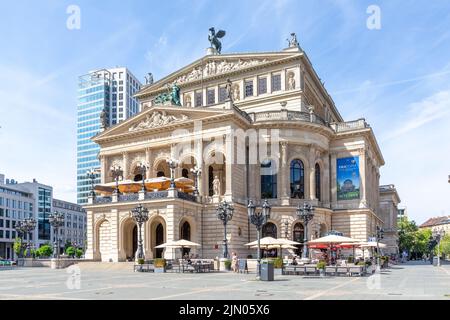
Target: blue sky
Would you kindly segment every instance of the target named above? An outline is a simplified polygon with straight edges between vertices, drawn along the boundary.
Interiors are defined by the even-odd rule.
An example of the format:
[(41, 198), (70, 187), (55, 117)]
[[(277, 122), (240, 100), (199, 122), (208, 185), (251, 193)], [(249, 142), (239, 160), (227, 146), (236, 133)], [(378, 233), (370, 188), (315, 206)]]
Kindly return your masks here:
[[(403, 205), (407, 206), (410, 216), (420, 222), (431, 216), (450, 214), (450, 185), (447, 181), (450, 164), (450, 4), (447, 0), (424, 1), (325, 1), (272, 0), (220, 2), (191, 0), (181, 1), (65, 1), (59, 0), (25, 1), (2, 1), (0, 24), (0, 172), (20, 181), (35, 179), (55, 187), (55, 196), (71, 201), (76, 201), (76, 92), (78, 76), (92, 69), (103, 67), (126, 66), (141, 80), (147, 72), (153, 72), (156, 80), (202, 56), (209, 45), (207, 38), (208, 27), (214, 26), (228, 31), (223, 43), (223, 52), (274, 51), (284, 48), (289, 32), (296, 32), (299, 40), (344, 118), (348, 120), (364, 117), (374, 129), (386, 162), (381, 171), (381, 184), (393, 183), (397, 186)], [(81, 8), (81, 30), (70, 30), (66, 28), (67, 7), (74, 4)], [(366, 27), (367, 7), (374, 4), (381, 8), (381, 30), (370, 30)]]

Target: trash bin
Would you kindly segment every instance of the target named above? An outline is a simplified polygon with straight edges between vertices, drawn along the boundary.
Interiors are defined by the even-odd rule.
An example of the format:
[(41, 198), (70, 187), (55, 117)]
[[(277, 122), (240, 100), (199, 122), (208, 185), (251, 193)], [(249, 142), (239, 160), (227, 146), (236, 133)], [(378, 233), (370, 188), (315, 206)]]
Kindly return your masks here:
[(273, 281), (274, 279), (274, 264), (272, 263), (264, 263), (262, 264), (261, 265), (261, 278), (259, 278), (263, 281)]
[(435, 256), (433, 258), (433, 266), (438, 266), (438, 258), (439, 257)]

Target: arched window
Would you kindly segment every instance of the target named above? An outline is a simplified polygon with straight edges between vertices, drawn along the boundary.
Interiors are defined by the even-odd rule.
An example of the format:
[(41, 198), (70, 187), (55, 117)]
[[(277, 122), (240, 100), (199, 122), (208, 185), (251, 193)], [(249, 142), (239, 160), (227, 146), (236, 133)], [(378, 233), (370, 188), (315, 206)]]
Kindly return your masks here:
[[(295, 224), (293, 230), (293, 241), (299, 242), (302, 243), (304, 242), (304, 237), (305, 233), (304, 232), (304, 228), (303, 224), (298, 222), (298, 223)], [(302, 251), (302, 247), (300, 244), (295, 251), (296, 253), (296, 254), (300, 255)]]
[(269, 222), (265, 224), (262, 229), (262, 237), (270, 237), (277, 238), (277, 228), (275, 224), (270, 222)]
[(276, 172), (275, 163), (271, 160), (266, 160), (261, 163), (261, 198), (268, 198), (270, 199), (277, 198), (277, 176)]
[(182, 225), (181, 230), (181, 239), (189, 240), (190, 241), (191, 236), (191, 232), (190, 225), (186, 220)]
[(315, 195), (316, 199), (321, 200), (321, 176), (320, 167), (318, 163), (316, 163), (315, 168)]
[(165, 175), (166, 174), (162, 171), (158, 171), (157, 173), (157, 177), (164, 177)]
[(182, 177), (187, 178), (188, 178), (189, 170), (185, 168), (183, 168), (182, 171)]
[(135, 175), (133, 180), (136, 182), (138, 181), (142, 181), (142, 175), (141, 174), (137, 174)]
[(290, 180), (291, 198), (293, 198), (297, 197), (301, 199), (304, 199), (305, 195), (304, 172), (304, 165), (302, 161), (298, 159), (295, 159), (291, 161), (290, 168)]

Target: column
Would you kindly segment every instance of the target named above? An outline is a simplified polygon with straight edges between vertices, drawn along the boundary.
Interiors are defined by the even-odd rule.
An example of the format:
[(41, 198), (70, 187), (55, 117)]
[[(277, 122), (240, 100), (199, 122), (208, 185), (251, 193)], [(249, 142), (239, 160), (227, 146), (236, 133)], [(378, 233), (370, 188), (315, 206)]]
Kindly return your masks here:
[(330, 187), (331, 193), (331, 203), (333, 208), (335, 208), (337, 204), (337, 190), (336, 171), (336, 161), (337, 159), (336, 154), (332, 154), (331, 157), (331, 162), (330, 166), (331, 172), (331, 180), (330, 178), (331, 184), (331, 189)]
[(207, 178), (208, 172), (208, 168), (204, 166), (203, 157), (203, 143), (202, 139), (197, 139), (196, 138), (195, 143), (196, 165), (201, 171), (200, 177), (198, 177), (198, 191), (200, 196), (204, 196), (205, 185), (205, 182)]
[(151, 162), (152, 155), (152, 151), (150, 148), (146, 148), (145, 151), (145, 160), (148, 165), (148, 167), (146, 171), (146, 177), (147, 179), (153, 177), (152, 174), (152, 160)]
[(225, 186), (225, 196), (228, 198), (227, 201), (231, 201), (232, 189), (232, 167), (235, 162), (234, 141), (233, 136), (229, 133), (227, 133), (225, 139), (226, 156), (225, 157), (225, 175), (226, 179)]
[(101, 170), (100, 175), (100, 180), (102, 184), (106, 183), (106, 178), (108, 174), (109, 168), (107, 168), (107, 160), (105, 155), (100, 155), (100, 166)]
[(111, 213), (109, 221), (110, 223), (110, 244), (111, 242), (110, 257), (114, 263), (119, 261), (119, 255), (120, 251), (119, 244), (119, 223), (118, 210), (116, 209), (111, 209)]
[(94, 238), (95, 237), (94, 222), (93, 212), (91, 211), (87, 211), (86, 216), (87, 214), (87, 226), (86, 235), (87, 239), (86, 250), (85, 255), (86, 259), (94, 259), (95, 255), (96, 254), (94, 253), (98, 251), (98, 248), (94, 248), (94, 245), (96, 242)]
[(366, 178), (367, 180), (366, 173), (366, 155), (365, 148), (361, 148), (357, 151), (359, 151), (359, 160), (360, 180), (360, 208), (364, 208), (367, 207), (366, 194)]
[(289, 172), (287, 162), (287, 148), (288, 144), (286, 141), (282, 142), (281, 143), (281, 161), (280, 165), (281, 183), (281, 204), (284, 205), (289, 205), (289, 202), (290, 198), (288, 192), (288, 188)]
[(322, 199), (322, 203), (323, 205), (328, 207), (330, 204), (330, 164), (329, 155), (327, 154), (322, 158), (323, 160), (323, 176), (321, 177), (322, 185), (322, 195), (321, 193)]
[(308, 171), (309, 177), (309, 199), (312, 200), (316, 199), (315, 192), (315, 162), (316, 158), (315, 153), (316, 153), (316, 149), (313, 144), (312, 146), (311, 144), (309, 151), (309, 173)]
[(122, 166), (123, 174), (123, 178), (124, 180), (128, 179), (128, 163), (129, 157), (127, 152), (125, 152), (122, 154), (123, 158), (123, 168)]
[[(179, 235), (175, 233), (177, 229), (178, 231), (178, 225), (175, 226), (175, 215), (176, 209), (175, 205), (171, 204), (168, 204), (166, 208), (166, 226), (165, 224), (166, 231), (165, 236), (166, 234), (165, 242), (167, 242), (173, 240), (179, 239)], [(181, 249), (177, 249), (171, 250), (169, 247), (169, 250), (164, 250), (164, 258), (167, 259), (175, 259), (177, 250), (179, 253)]]

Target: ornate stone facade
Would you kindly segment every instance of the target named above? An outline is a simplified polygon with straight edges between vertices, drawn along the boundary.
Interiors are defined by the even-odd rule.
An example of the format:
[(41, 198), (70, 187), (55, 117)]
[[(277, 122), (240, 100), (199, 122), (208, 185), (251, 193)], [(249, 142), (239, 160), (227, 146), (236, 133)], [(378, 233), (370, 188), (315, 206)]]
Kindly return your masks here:
[[(101, 146), (102, 171), (102, 183), (109, 186), (114, 182), (107, 170), (113, 163), (123, 167), (125, 179), (139, 181), (143, 178), (136, 169), (138, 162), (144, 161), (149, 164), (145, 177), (151, 178), (171, 175), (166, 159), (173, 158), (180, 162), (174, 172), (175, 178), (184, 177), (195, 179), (190, 169), (197, 167), (202, 170), (198, 182), (198, 197), (180, 190), (149, 190), (145, 193), (103, 197), (99, 197), (86, 206), (88, 217), (88, 258), (106, 261), (123, 261), (134, 256), (136, 248), (136, 230), (129, 211), (140, 202), (150, 210), (150, 218), (144, 228), (145, 257), (175, 257), (175, 251), (154, 248), (162, 242), (186, 238), (202, 245), (190, 251), (204, 257), (220, 257), (224, 228), (215, 211), (219, 201), (230, 201), (235, 209), (233, 218), (228, 225), (229, 250), (237, 252), (239, 256), (255, 255), (255, 251), (243, 245), (256, 239), (256, 228), (247, 221), (247, 203), (250, 198), (259, 206), (266, 197), (272, 206), (270, 232), (277, 236), (297, 240), (301, 237), (302, 223), (296, 215), (296, 207), (306, 202), (315, 206), (315, 216), (309, 226), (309, 239), (318, 237), (331, 230), (342, 231), (344, 235), (366, 240), (374, 234), (377, 225), (384, 225), (379, 210), (379, 169), (384, 161), (372, 130), (363, 119), (345, 123), (305, 55), (299, 46), (288, 50), (273, 53), (227, 54), (207, 56), (141, 90), (137, 95), (142, 107), (141, 113), (97, 135), (93, 140)], [(339, 184), (337, 160), (350, 157), (358, 160), (357, 196), (343, 200)], [(152, 105), (151, 101), (166, 88), (166, 84), (179, 83), (183, 107), (171, 105), (165, 106)]]

